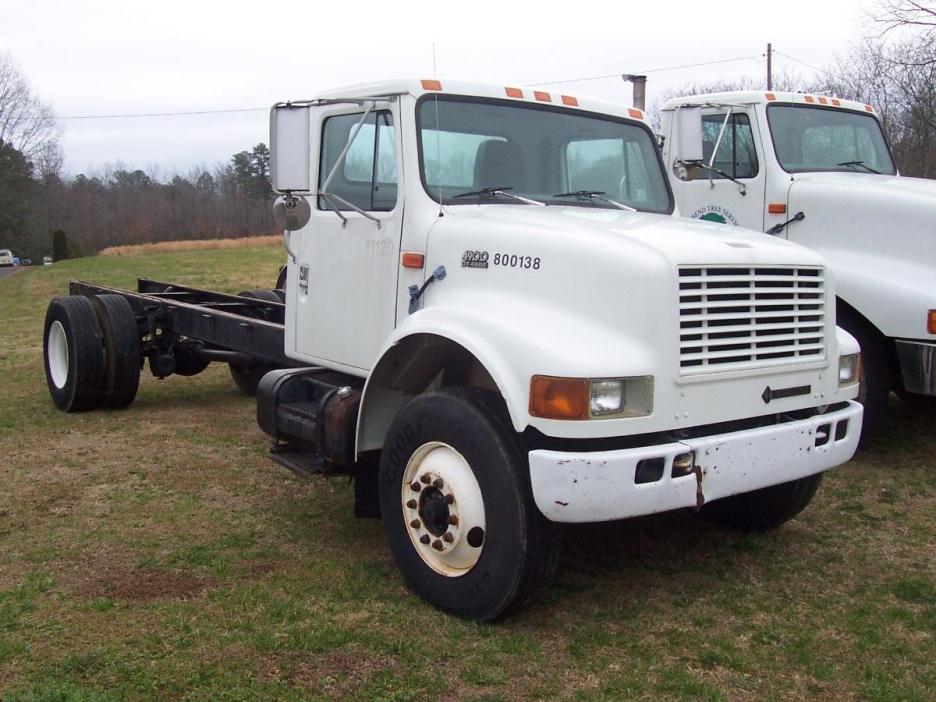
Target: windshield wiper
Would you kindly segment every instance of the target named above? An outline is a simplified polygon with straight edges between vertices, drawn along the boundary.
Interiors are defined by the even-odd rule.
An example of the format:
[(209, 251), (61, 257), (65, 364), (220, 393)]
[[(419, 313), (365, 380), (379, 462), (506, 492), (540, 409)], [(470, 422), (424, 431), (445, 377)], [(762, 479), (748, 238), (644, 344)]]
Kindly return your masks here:
[(851, 161), (847, 161), (836, 164), (836, 165), (841, 166), (854, 167), (858, 167), (862, 168), (871, 173), (875, 174), (879, 174), (881, 172), (865, 164), (865, 162), (861, 160), (853, 160)]
[(631, 207), (622, 203), (613, 200), (604, 196), (604, 191), (596, 191), (580, 190), (556, 194), (552, 196), (556, 198), (569, 197), (573, 197), (579, 199), (593, 199), (601, 201), (611, 205), (616, 208), (631, 211), (637, 211), (636, 208)]
[(454, 195), (453, 198), (477, 197), (487, 197), (492, 198), (498, 195), (506, 197), (528, 204), (540, 206), (545, 206), (545, 203), (517, 195), (507, 191), (513, 190), (512, 186), (497, 186), (495, 187), (486, 187), (478, 190), (465, 192)]

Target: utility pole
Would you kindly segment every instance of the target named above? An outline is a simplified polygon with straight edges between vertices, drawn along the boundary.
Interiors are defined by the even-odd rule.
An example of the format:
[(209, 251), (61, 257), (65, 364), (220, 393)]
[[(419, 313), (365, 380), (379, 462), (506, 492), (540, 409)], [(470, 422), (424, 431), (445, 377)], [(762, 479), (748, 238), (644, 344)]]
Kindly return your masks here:
[(767, 82), (766, 89), (769, 91), (773, 89), (772, 76), (772, 44), (768, 42), (767, 47), (766, 57), (767, 73)]

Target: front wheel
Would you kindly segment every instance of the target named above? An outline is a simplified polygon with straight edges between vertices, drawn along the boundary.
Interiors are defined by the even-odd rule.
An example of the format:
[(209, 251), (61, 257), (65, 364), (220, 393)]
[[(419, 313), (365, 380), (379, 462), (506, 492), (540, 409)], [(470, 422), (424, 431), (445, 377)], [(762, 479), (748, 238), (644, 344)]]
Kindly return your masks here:
[(722, 526), (742, 531), (765, 532), (777, 527), (795, 517), (810, 503), (822, 481), (823, 473), (818, 473), (811, 476), (717, 500), (704, 505), (701, 510), (701, 516)]
[(412, 591), (443, 610), (478, 621), (489, 621), (509, 615), (530, 603), (547, 583), (558, 562), (557, 529), (540, 514), (532, 499), (527, 461), (510, 426), (500, 397), (486, 390), (467, 388), (426, 393), (412, 400), (393, 421), (384, 446), (379, 471), (379, 491), (382, 520), (397, 565)]

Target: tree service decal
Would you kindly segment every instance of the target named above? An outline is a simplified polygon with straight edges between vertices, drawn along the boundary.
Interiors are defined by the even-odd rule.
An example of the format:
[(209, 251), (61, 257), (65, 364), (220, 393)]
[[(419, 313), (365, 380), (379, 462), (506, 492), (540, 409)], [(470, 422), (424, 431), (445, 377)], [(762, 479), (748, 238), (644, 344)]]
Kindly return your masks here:
[(693, 212), (691, 216), (693, 218), (725, 224), (731, 224), (737, 226), (738, 222), (735, 216), (727, 209), (719, 205), (706, 205)]

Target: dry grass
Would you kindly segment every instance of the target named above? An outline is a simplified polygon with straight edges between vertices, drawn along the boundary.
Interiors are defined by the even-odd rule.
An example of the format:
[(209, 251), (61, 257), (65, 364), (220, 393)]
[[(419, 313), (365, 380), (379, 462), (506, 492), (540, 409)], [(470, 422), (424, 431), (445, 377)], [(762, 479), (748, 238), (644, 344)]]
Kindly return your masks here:
[(277, 246), (282, 244), (282, 236), (278, 234), (271, 235), (260, 235), (235, 238), (169, 241), (132, 245), (115, 246), (106, 248), (99, 252), (99, 256), (123, 256), (147, 253), (164, 253), (237, 248), (248, 248), (266, 246)]

